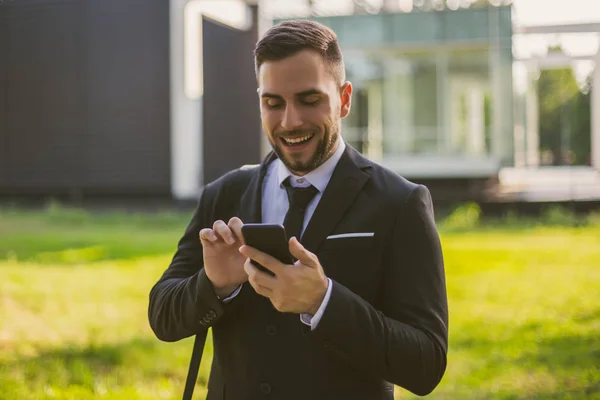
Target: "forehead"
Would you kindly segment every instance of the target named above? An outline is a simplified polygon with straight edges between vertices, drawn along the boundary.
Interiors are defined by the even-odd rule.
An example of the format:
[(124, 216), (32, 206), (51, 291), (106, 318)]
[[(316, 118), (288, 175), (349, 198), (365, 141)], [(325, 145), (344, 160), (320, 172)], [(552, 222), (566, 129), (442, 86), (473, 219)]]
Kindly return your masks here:
[(283, 96), (290, 95), (304, 91), (308, 89), (315, 89), (325, 92), (335, 89), (336, 85), (333, 77), (326, 67), (325, 62), (319, 54), (313, 51), (305, 50), (282, 60), (265, 62), (260, 67), (258, 76), (259, 80), (259, 85), (261, 92), (275, 93)]

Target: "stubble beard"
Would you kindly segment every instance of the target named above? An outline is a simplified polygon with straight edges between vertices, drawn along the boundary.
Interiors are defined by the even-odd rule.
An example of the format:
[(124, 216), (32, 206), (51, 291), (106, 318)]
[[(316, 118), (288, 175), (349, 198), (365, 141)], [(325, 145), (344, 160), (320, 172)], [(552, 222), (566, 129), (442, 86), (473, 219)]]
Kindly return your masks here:
[[(295, 160), (288, 156), (286, 154), (282, 149), (282, 145), (276, 140), (270, 139), (273, 150), (286, 167), (293, 173), (304, 175), (317, 168), (333, 155), (336, 149), (336, 145), (339, 135), (339, 126), (337, 122), (335, 122), (326, 127), (324, 132), (323, 137), (319, 138), (315, 151), (310, 158), (310, 159), (305, 162)], [(315, 140), (316, 138), (311, 139)]]

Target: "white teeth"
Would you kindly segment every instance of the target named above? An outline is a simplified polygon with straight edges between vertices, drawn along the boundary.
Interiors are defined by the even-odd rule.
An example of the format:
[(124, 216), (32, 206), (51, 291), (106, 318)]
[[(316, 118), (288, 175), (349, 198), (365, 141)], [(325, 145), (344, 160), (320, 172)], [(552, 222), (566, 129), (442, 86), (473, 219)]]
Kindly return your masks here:
[(297, 138), (283, 138), (287, 143), (291, 144), (295, 144), (303, 142), (308, 140), (313, 137), (313, 134), (309, 134), (309, 135), (303, 137)]

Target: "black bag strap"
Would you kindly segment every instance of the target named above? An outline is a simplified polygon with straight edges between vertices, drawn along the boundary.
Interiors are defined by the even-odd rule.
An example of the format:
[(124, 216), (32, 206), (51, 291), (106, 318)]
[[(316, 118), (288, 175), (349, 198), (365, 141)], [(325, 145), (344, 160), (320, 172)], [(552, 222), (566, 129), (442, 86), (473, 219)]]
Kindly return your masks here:
[(185, 388), (183, 396), (183, 400), (192, 400), (193, 393), (197, 379), (200, 365), (204, 349), (207, 336), (208, 330), (200, 332), (196, 334), (189, 366), (188, 374), (186, 380)]
[[(203, 330), (196, 334), (191, 357), (183, 396), (183, 400), (192, 400), (192, 397), (196, 383), (207, 336), (209, 330)], [(243, 168), (238, 171), (237, 177), (238, 179), (234, 181), (232, 186), (239, 192), (230, 197), (232, 200), (237, 199), (246, 188), (252, 178), (253, 168)], [(243, 182), (246, 184), (239, 184)]]

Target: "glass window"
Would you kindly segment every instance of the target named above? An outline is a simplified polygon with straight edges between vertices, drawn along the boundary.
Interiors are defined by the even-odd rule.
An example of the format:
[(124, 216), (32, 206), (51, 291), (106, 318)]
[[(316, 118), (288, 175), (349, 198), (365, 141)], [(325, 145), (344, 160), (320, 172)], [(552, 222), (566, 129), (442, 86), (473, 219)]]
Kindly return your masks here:
[(489, 152), (491, 127), (491, 93), (490, 89), (488, 52), (484, 50), (473, 50), (471, 51), (454, 51), (449, 54), (448, 67), (448, 103), (450, 107), (450, 135), (447, 145), (447, 151), (451, 153), (465, 153), (475, 155), (484, 155)]
[(488, 153), (491, 128), (491, 97), (489, 71), (488, 50), (439, 50), (415, 53), (401, 53), (392, 51), (366, 52), (354, 52), (346, 58), (347, 78), (355, 85), (351, 114), (343, 121), (343, 131), (346, 140), (356, 147), (376, 158), (388, 155), (413, 154), (465, 154), (484, 155)]
[[(412, 147), (403, 149), (411, 153), (437, 153), (440, 141), (438, 125), (440, 117), (438, 111), (438, 99), (440, 95), (438, 90), (437, 77), (438, 79), (436, 60), (432, 57), (425, 57), (421, 56), (410, 59), (411, 67), (411, 72), (408, 83), (412, 83), (411, 90), (404, 92), (413, 97), (412, 133), (411, 131)], [(396, 132), (395, 126), (388, 126), (387, 136), (391, 139), (402, 133)], [(410, 99), (405, 97), (402, 101), (410, 101)]]

